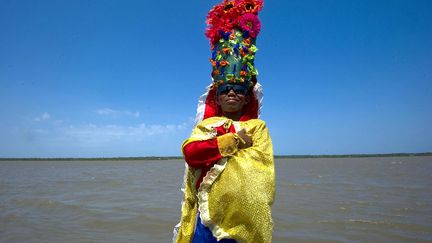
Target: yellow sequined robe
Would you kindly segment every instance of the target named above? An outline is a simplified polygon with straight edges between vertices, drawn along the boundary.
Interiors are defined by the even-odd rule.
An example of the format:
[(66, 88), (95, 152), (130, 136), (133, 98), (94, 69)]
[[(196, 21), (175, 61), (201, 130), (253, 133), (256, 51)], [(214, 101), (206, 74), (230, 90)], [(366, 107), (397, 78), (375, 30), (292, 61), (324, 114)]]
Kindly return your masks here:
[[(262, 120), (254, 119), (242, 122), (236, 122), (224, 117), (211, 117), (198, 124), (194, 129), (190, 138), (184, 142), (183, 147), (191, 142), (211, 139), (216, 137), (216, 127), (223, 125), (234, 125), (236, 132), (244, 128), (254, 143), (251, 147), (244, 149), (229, 149), (230, 155), (223, 158), (212, 167), (197, 190), (195, 184), (200, 174), (200, 170), (186, 166), (184, 182), (184, 200), (182, 206), (181, 220), (174, 230), (174, 242), (192, 242), (197, 214), (199, 210), (202, 223), (210, 229), (217, 240), (226, 239), (234, 239), (239, 243), (258, 242), (262, 243), (271, 242), (273, 224), (271, 214), (271, 206), (274, 200), (275, 190), (274, 160), (271, 140), (266, 125)], [(222, 155), (227, 152), (221, 151)]]

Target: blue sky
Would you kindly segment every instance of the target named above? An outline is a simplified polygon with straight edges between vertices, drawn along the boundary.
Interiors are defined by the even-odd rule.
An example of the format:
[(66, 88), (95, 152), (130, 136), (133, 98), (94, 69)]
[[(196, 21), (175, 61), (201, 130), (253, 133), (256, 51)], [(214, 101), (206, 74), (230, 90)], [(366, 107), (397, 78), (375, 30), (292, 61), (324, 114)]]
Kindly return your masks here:
[[(198, 1), (42, 0), (0, 0), (0, 157), (102, 157), (125, 156), (163, 156), (180, 155), (181, 142), (190, 135), (198, 98), (210, 82), (209, 44), (204, 35), (205, 17), (208, 11), (217, 1)], [(258, 51), (255, 64), (260, 73), (259, 80), (265, 89), (264, 106), (261, 117), (267, 124), (273, 139), (275, 155), (422, 152), (432, 151), (432, 14), (432, 1), (312, 0), (295, 1), (273, 0), (266, 2), (260, 17), (263, 27), (257, 41)]]

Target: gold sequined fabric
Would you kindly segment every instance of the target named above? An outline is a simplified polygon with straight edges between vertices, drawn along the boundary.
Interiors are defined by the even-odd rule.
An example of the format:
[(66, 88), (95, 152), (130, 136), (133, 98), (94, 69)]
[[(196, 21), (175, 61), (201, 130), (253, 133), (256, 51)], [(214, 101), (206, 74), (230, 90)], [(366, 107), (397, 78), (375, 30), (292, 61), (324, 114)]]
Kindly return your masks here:
[(198, 175), (194, 169), (188, 167), (185, 182), (185, 193), (180, 227), (175, 242), (191, 242), (196, 221), (197, 209), (200, 213), (202, 223), (207, 226), (218, 240), (225, 239), (235, 239), (238, 243), (260, 242), (264, 243), (271, 242), (273, 224), (271, 214), (271, 206), (274, 199), (275, 189), (274, 162), (272, 144), (266, 125), (262, 120), (254, 119), (243, 122), (234, 122), (224, 117), (213, 117), (203, 121), (194, 129), (190, 138), (186, 140), (183, 146), (194, 141), (198, 141), (215, 137), (215, 128), (226, 123), (233, 123), (237, 132), (244, 127), (253, 141), (253, 146), (239, 151), (232, 156), (226, 157), (213, 166), (205, 177), (197, 192), (193, 183)]

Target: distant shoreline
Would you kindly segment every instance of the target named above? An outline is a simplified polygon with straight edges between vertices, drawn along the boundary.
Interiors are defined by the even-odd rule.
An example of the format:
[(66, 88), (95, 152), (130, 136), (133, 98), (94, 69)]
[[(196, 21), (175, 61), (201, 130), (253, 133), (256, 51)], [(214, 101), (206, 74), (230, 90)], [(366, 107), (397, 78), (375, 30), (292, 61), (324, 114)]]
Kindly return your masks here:
[[(101, 161), (124, 160), (172, 160), (181, 159), (184, 157), (178, 156), (147, 156), (145, 157), (107, 157), (85, 158), (0, 158), (0, 161)], [(345, 158), (378, 157), (399, 157), (422, 156), (432, 156), (432, 152), (427, 152), (423, 153), (398, 153), (376, 154), (357, 154), (335, 155), (277, 155), (273, 156), (277, 159), (284, 158), (320, 158)]]

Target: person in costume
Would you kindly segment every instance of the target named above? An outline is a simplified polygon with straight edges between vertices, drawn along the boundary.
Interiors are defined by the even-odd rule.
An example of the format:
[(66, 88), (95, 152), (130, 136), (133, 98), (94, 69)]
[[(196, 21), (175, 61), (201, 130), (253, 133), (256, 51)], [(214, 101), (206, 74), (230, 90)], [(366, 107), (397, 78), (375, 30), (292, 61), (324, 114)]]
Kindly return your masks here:
[(258, 118), (262, 104), (262, 86), (256, 81), (258, 73), (254, 65), (255, 52), (259, 49), (254, 45), (261, 26), (257, 15), (264, 5), (262, 0), (225, 0), (220, 4), (214, 6), (207, 16), (208, 27), (206, 32), (211, 44), (212, 55), (210, 59), (213, 81), (199, 101), (197, 112), (197, 123), (190, 137), (181, 145), (186, 164), (183, 188), (184, 196), (180, 223), (175, 227), (173, 242), (237, 242), (241, 243), (258, 242), (262, 243), (271, 242), (273, 225), (271, 210), (275, 193), (274, 163), (272, 143), (266, 124)]

